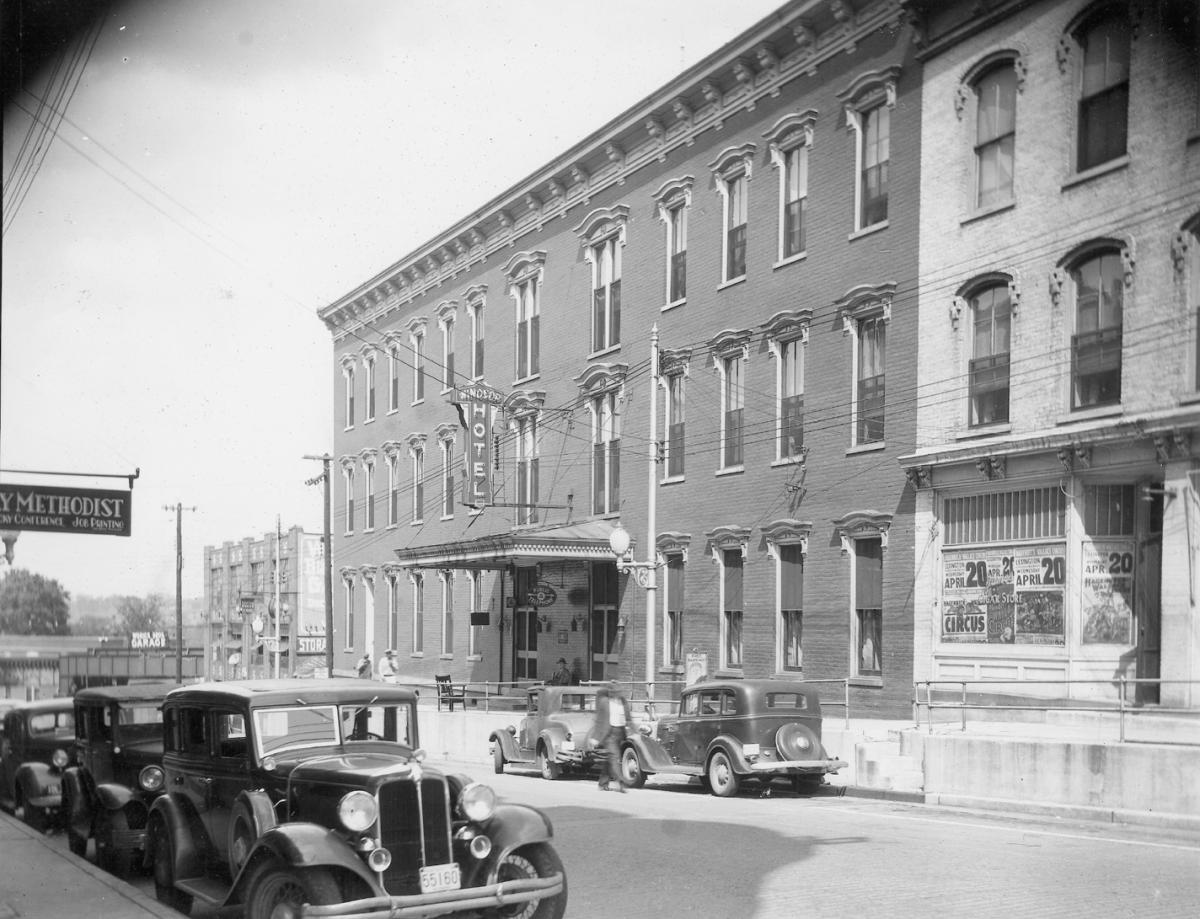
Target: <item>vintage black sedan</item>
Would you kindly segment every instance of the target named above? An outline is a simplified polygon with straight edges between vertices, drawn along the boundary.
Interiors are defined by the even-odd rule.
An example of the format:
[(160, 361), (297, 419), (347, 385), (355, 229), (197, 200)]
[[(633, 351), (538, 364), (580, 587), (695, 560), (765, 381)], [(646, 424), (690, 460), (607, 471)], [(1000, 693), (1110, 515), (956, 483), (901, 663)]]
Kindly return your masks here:
[(162, 755), (163, 751), (161, 703), (175, 683), (85, 688), (75, 694), (75, 721), (74, 764), (65, 771), (63, 779), (63, 809), (69, 847), (76, 855), (85, 855), (89, 839), (95, 838), (97, 863), (106, 870), (125, 877), (144, 851), (149, 807), (163, 789)]
[(445, 774), (427, 765), (419, 743), (414, 691), (366, 680), (265, 680), (201, 684), (173, 689), (163, 702), (165, 792), (152, 805), (148, 829), (156, 894), (161, 901), (186, 913), (197, 899), (215, 908), (241, 904), (248, 919), (278, 919), (289, 915), (418, 917), (467, 913), (540, 919), (562, 919), (567, 899), (566, 873), (554, 848), (550, 820), (534, 807), (497, 803), (492, 789), (461, 774)]
[(0, 742), (0, 806), (12, 811), (21, 810), (24, 821), (39, 832), (59, 824), (61, 816), (61, 787), (63, 772), (70, 760), (70, 750), (74, 741), (73, 702), (69, 697), (27, 702), (16, 706), (5, 713), (3, 738)]
[(678, 714), (658, 719), (631, 736), (622, 751), (622, 776), (627, 785), (640, 788), (648, 775), (658, 773), (696, 776), (715, 796), (734, 796), (745, 779), (754, 778), (766, 783), (780, 776), (789, 777), (797, 791), (811, 789), (848, 763), (829, 757), (822, 745), (821, 707), (815, 687), (801, 682), (767, 679), (705, 680), (682, 691)]

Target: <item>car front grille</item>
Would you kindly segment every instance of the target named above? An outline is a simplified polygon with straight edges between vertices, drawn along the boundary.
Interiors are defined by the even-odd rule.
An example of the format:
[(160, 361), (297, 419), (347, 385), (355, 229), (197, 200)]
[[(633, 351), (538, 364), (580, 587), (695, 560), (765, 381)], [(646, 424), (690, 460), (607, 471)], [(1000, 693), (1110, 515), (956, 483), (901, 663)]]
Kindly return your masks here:
[(419, 867), (441, 865), (453, 861), (449, 787), (445, 777), (438, 775), (421, 775), (419, 779), (402, 778), (381, 787), (379, 792), (381, 845), (392, 854), (391, 866), (382, 874), (383, 885), (390, 895), (420, 894)]

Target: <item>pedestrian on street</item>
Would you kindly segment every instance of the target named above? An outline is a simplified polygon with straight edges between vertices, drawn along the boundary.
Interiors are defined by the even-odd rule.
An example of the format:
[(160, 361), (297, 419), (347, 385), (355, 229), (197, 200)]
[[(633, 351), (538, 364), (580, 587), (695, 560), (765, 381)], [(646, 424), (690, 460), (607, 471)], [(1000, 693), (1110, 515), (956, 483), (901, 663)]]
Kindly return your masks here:
[(600, 790), (614, 790), (622, 793), (626, 791), (620, 769), (621, 748), (627, 736), (627, 727), (632, 724), (632, 713), (630, 703), (615, 681), (604, 687), (598, 691), (596, 699), (596, 715), (591, 735), (598, 748), (606, 752), (605, 772), (600, 776), (599, 785)]
[(388, 683), (397, 683), (397, 665), (394, 656), (394, 650), (389, 648), (385, 652), (385, 656), (379, 661), (378, 672), (381, 680)]
[(370, 655), (365, 653), (357, 665), (357, 676), (362, 679), (371, 679), (372, 669)]

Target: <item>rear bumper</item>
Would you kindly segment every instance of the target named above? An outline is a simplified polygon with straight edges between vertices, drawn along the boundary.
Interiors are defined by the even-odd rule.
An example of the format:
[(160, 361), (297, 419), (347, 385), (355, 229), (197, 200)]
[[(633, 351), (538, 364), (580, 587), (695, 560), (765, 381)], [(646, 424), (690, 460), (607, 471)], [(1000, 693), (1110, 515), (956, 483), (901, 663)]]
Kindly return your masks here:
[(507, 881), (495, 884), (430, 894), (370, 898), (323, 906), (304, 905), (301, 909), (301, 917), (338, 917), (342, 919), (414, 919), (425, 916), (496, 908), (523, 903), (557, 895), (565, 888), (565, 877), (561, 872), (548, 877)]
[(806, 773), (832, 773), (848, 766), (847, 762), (833, 759), (780, 761), (774, 760), (752, 762), (748, 764), (751, 770), (755, 773), (801, 774)]

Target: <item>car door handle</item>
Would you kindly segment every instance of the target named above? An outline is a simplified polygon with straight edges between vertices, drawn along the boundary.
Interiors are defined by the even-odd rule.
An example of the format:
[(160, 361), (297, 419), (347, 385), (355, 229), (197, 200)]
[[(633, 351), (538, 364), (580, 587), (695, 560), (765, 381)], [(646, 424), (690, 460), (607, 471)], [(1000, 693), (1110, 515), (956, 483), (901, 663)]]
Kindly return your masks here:
[(176, 784), (184, 784), (184, 776), (178, 775), (173, 778), (173, 782)]
[(200, 783), (206, 786), (210, 786), (214, 780), (210, 775), (205, 777), (200, 777), (199, 780)]

